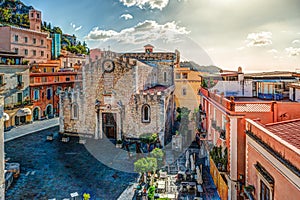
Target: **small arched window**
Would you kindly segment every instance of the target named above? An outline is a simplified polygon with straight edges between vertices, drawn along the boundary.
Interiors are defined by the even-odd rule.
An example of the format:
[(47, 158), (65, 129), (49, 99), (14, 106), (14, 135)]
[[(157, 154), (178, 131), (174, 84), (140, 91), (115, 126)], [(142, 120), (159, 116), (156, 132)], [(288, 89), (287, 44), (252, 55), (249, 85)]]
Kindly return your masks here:
[(72, 104), (72, 119), (78, 119), (79, 112), (78, 109), (78, 105), (76, 104)]
[(182, 88), (182, 96), (186, 96), (187, 94), (187, 90), (184, 86), (184, 88)]
[(142, 110), (142, 122), (145, 123), (149, 123), (150, 121), (150, 112), (151, 114), (150, 110), (150, 106), (148, 105), (143, 105)]

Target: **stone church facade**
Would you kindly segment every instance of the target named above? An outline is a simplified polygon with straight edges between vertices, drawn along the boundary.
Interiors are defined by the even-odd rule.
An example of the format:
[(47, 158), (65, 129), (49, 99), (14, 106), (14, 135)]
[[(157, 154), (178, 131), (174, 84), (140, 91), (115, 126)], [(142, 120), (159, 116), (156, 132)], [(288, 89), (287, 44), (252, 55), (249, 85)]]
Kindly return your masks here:
[(174, 68), (179, 65), (180, 57), (178, 51), (172, 52), (153, 52), (153, 46), (146, 44), (144, 53), (130, 53), (118, 54), (110, 52), (106, 52), (102, 58), (94, 62), (87, 62), (83, 68), (83, 90), (75, 89), (61, 93), (60, 98), (60, 132), (64, 134), (73, 134), (98, 139), (105, 137), (119, 140), (124, 137), (129, 138), (139, 138), (140, 134), (151, 133), (158, 133), (162, 144), (169, 138), (174, 121), (175, 110), (174, 99)]

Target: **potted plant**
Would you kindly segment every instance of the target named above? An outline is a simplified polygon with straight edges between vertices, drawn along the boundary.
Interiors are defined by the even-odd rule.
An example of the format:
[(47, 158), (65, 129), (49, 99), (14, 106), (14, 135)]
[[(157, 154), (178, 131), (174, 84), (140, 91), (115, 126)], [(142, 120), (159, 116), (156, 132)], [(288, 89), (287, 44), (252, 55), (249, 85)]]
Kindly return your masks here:
[(255, 189), (256, 188), (252, 185), (248, 185), (244, 187), (244, 191), (246, 191), (250, 193), (252, 193)]
[(117, 140), (116, 144), (116, 148), (122, 148), (123, 142), (122, 140)]

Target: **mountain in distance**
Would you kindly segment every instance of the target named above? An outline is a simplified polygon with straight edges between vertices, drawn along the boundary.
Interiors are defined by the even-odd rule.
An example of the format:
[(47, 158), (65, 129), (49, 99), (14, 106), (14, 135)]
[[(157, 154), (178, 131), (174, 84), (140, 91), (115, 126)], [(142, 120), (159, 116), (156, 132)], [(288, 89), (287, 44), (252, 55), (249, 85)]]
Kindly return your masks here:
[(201, 72), (206, 73), (212, 74), (219, 73), (221, 69), (221, 68), (218, 67), (213, 65), (205, 66), (200, 65), (196, 63), (193, 61), (183, 61), (185, 62), (180, 62), (180, 67), (185, 68), (190, 68), (192, 70)]

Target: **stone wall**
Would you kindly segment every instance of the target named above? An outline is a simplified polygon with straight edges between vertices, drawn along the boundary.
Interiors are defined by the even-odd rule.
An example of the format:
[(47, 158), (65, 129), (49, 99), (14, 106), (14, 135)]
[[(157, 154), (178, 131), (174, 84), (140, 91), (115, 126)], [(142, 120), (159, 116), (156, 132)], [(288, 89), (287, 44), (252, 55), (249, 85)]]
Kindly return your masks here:
[[(116, 57), (108, 55), (95, 62), (87, 63), (83, 68), (83, 91), (71, 90), (61, 94), (60, 99), (61, 112), (60, 115), (60, 132), (86, 134), (91, 137), (99, 138), (103, 138), (102, 127), (102, 113), (114, 113), (116, 117), (117, 127), (117, 140), (124, 136), (138, 138), (140, 134), (147, 133), (159, 133), (161, 138), (164, 138), (166, 123), (169, 131), (173, 122), (174, 117), (168, 118), (166, 116), (173, 116), (174, 110), (174, 98), (173, 61), (157, 62), (157, 66), (152, 66), (144, 62), (139, 61), (134, 58), (130, 58), (122, 56)], [(151, 111), (150, 115), (151, 119), (149, 124), (142, 122), (142, 108), (145, 104), (149, 105)], [(104, 72), (102, 64), (108, 59), (113, 61), (114, 69), (112, 72)], [(162, 91), (155, 91), (147, 92), (147, 89), (157, 85), (162, 85), (168, 88)], [(79, 111), (79, 116), (76, 120), (72, 118), (72, 105), (78, 105)], [(163, 71), (167, 73), (165, 79)]]
[[(71, 90), (67, 92), (62, 92), (60, 96), (60, 111), (61, 109), (60, 116), (60, 132), (67, 132), (85, 134), (92, 136), (94, 135), (96, 125), (95, 122), (96, 117), (95, 106), (95, 101), (97, 97), (96, 91), (98, 90), (99, 77), (101, 77), (101, 61), (90, 63), (86, 63), (83, 67), (83, 74), (82, 72), (83, 80), (83, 90)], [(71, 107), (73, 103), (74, 104), (78, 105), (79, 113), (79, 117), (76, 119), (72, 119)]]

